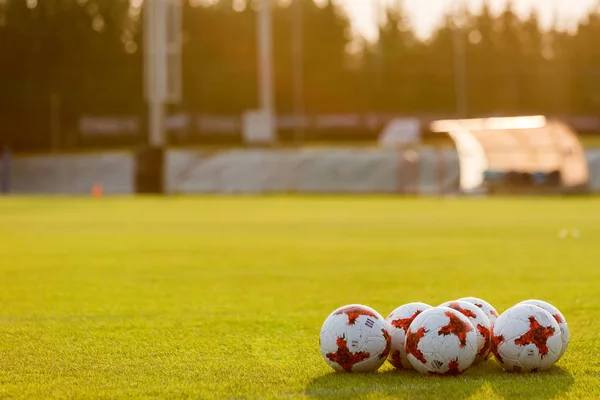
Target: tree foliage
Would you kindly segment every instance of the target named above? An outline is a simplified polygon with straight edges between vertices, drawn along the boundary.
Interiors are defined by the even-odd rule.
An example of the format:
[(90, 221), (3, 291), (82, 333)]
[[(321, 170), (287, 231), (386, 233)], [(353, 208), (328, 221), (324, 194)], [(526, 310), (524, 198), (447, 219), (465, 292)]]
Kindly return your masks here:
[[(576, 33), (564, 33), (555, 28), (543, 30), (535, 13), (523, 20), (509, 6), (497, 16), (487, 6), (476, 16), (463, 9), (459, 19), (449, 15), (427, 41), (417, 40), (399, 0), (388, 7), (379, 29), (379, 40), (374, 43), (366, 42), (357, 52), (349, 18), (331, 1), (302, 0), (302, 72), (304, 109), (308, 114), (377, 112), (411, 115), (454, 114), (457, 110), (456, 41), (463, 41), (468, 115), (531, 113), (585, 115), (597, 113), (600, 108), (600, 47), (595, 43), (600, 35), (600, 2), (579, 25)], [(129, 0), (0, 0), (0, 113), (2, 142), (8, 142), (18, 148), (47, 148), (50, 144), (52, 98), (60, 98), (60, 121), (65, 143), (76, 135), (78, 119), (83, 115), (143, 115), (145, 108), (143, 94), (143, 23), (140, 10), (132, 6)], [(184, 0), (183, 102), (178, 108), (187, 112), (219, 115), (236, 115), (258, 106), (256, 36), (256, 0)], [(294, 79), (293, 10), (291, 1), (274, 0), (274, 55), (277, 111), (283, 115), (294, 112)]]

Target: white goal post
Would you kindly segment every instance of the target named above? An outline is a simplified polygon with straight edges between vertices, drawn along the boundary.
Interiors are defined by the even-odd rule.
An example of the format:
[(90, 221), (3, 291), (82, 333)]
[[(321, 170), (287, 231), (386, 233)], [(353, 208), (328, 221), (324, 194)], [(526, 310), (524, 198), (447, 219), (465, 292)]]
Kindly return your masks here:
[(149, 106), (149, 141), (151, 146), (162, 147), (165, 143), (164, 120), (165, 120), (164, 109), (165, 104), (175, 104), (181, 101), (182, 93), (181, 71), (182, 63), (182, 0), (144, 0), (143, 8), (144, 26), (144, 94)]

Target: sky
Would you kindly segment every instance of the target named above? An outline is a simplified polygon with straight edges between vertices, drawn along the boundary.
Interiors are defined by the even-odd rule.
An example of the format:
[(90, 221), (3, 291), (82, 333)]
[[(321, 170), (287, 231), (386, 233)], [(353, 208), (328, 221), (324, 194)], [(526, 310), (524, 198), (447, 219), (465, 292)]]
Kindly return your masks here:
[[(559, 26), (565, 29), (572, 29), (585, 13), (594, 6), (598, 4), (598, 0), (512, 0), (515, 9), (521, 15), (527, 15), (534, 8), (539, 11), (542, 23), (546, 27), (550, 25), (557, 14)], [(419, 37), (427, 38), (432, 29), (439, 23), (442, 15), (453, 3), (456, 7), (458, 0), (403, 0), (406, 9), (411, 19), (411, 23)], [(376, 6), (378, 2), (383, 4), (392, 2), (395, 0), (336, 0), (346, 8), (357, 32), (362, 34), (369, 39), (376, 38), (375, 22), (376, 18)], [(493, 11), (501, 10), (508, 0), (487, 0)], [(464, 0), (474, 12), (480, 9), (485, 0)]]

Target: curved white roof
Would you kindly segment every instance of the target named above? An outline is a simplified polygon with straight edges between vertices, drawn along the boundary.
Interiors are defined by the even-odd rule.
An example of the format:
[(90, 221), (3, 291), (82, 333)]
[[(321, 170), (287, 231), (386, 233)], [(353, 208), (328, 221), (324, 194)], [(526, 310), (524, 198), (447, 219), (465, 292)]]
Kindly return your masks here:
[(575, 133), (566, 125), (558, 121), (548, 120), (542, 116), (518, 117), (435, 121), (430, 125), (433, 132), (447, 132), (456, 144), (461, 170), (461, 190), (470, 191), (479, 188), (483, 183), (485, 171), (490, 170), (498, 171), (543, 172), (560, 171), (563, 186), (574, 187), (587, 184), (589, 177), (587, 162), (581, 145)]

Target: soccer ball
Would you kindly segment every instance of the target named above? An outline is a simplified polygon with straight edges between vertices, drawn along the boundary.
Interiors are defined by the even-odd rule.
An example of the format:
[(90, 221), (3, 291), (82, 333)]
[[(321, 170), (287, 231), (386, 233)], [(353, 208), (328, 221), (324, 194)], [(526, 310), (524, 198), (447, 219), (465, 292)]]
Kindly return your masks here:
[(562, 345), (561, 350), (559, 354), (559, 359), (563, 356), (569, 343), (570, 335), (568, 327), (566, 320), (561, 312), (557, 308), (550, 304), (541, 300), (529, 299), (518, 304), (529, 304), (537, 306), (542, 308), (550, 313), (554, 318), (557, 322), (560, 328), (561, 334), (561, 339)]
[(323, 324), (320, 333), (320, 347), (321, 353), (326, 362), (337, 372), (372, 372), (377, 370), (385, 361), (390, 351), (391, 341), (388, 324), (382, 316), (372, 308), (358, 304), (351, 304), (337, 309), (330, 314)]
[(496, 359), (505, 370), (517, 372), (531, 372), (547, 370), (558, 360), (562, 345), (560, 329), (559, 325), (550, 313), (540, 307), (528, 304), (519, 304), (504, 312), (497, 320), (492, 330), (492, 351)]
[(492, 326), (492, 328), (496, 320), (499, 316), (499, 315), (495, 308), (490, 304), (484, 300), (474, 297), (464, 297), (457, 300), (469, 302), (477, 306), (482, 309), (485, 314), (489, 319)]
[(413, 368), (407, 357), (405, 347), (406, 332), (414, 319), (422, 312), (433, 307), (424, 303), (418, 302), (413, 302), (401, 306), (395, 309), (386, 319), (389, 325), (389, 329), (391, 337), (391, 348), (388, 360), (392, 365), (398, 369), (411, 369)]
[(478, 363), (487, 359), (490, 353), (491, 345), (490, 346), (491, 336), (491, 324), (489, 319), (481, 309), (475, 305), (471, 303), (463, 301), (452, 301), (441, 304), (440, 306), (452, 308), (467, 317), (475, 329), (477, 336), (477, 354), (473, 363)]
[(469, 319), (457, 311), (447, 307), (436, 307), (427, 310), (418, 315), (411, 324), (407, 333), (405, 349), (410, 363), (418, 372), (423, 374), (456, 375), (460, 374), (473, 363), (477, 352), (477, 338), (475, 330)]

